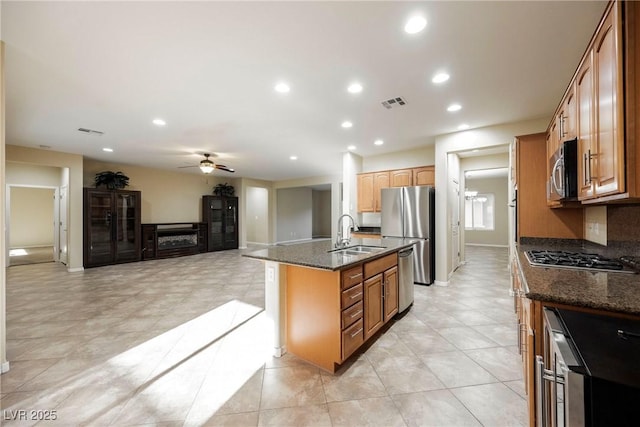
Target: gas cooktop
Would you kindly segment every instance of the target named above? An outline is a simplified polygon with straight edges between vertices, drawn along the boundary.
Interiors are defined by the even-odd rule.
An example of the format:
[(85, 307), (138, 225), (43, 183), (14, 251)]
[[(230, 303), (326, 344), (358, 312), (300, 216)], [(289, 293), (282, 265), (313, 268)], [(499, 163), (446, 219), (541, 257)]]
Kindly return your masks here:
[(579, 269), (585, 270), (609, 272), (634, 273), (636, 272), (623, 263), (616, 259), (606, 258), (597, 254), (562, 251), (534, 250), (524, 252), (530, 264), (534, 266), (551, 267)]

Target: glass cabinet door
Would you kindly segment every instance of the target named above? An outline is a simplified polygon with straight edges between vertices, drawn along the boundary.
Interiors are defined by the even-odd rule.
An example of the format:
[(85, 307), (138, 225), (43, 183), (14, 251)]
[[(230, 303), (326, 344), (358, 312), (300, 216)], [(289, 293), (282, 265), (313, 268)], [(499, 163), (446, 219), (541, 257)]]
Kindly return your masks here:
[(221, 249), (223, 246), (223, 221), (224, 217), (223, 202), (221, 199), (212, 199), (209, 203), (210, 213), (209, 211), (210, 218), (209, 229), (210, 227), (209, 238), (209, 250)]
[(93, 192), (88, 196), (90, 197), (88, 217), (89, 223), (89, 228), (88, 239), (90, 262), (94, 263), (109, 262), (113, 259), (112, 230), (112, 225), (115, 215), (112, 209), (112, 194), (107, 192)]
[(137, 259), (138, 231), (136, 227), (136, 206), (138, 202), (136, 194), (122, 194), (118, 193), (116, 195), (116, 206), (117, 214), (115, 226), (116, 261), (134, 260)]

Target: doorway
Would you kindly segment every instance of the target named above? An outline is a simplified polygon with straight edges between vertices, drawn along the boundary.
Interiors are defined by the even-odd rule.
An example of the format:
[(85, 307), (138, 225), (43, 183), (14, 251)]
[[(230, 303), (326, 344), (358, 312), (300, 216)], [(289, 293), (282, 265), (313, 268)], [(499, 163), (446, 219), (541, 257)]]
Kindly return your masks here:
[(58, 242), (57, 227), (55, 227), (59, 210), (56, 201), (57, 188), (46, 187), (15, 186), (10, 185), (8, 193), (9, 199), (7, 204), (8, 240), (9, 254), (8, 265), (12, 266), (56, 261)]

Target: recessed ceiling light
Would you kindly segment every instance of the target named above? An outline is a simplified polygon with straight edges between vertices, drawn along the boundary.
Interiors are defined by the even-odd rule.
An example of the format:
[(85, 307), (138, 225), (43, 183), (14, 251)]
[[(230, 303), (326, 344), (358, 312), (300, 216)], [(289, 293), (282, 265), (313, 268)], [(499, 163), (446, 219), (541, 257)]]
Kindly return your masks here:
[(461, 110), (461, 108), (462, 108), (460, 104), (451, 104), (447, 109), (447, 111), (451, 112), (455, 112)]
[(465, 130), (469, 128), (469, 125), (467, 124), (462, 124), (458, 126), (458, 129), (461, 130)]
[(341, 127), (346, 128), (351, 128), (353, 125), (353, 123), (349, 121), (344, 121), (343, 123), (342, 121)]
[(291, 90), (290, 89), (289, 85), (283, 82), (281, 82), (277, 84), (276, 85), (274, 88), (277, 92), (282, 93), (287, 93)]
[(421, 16), (412, 16), (407, 22), (404, 27), (405, 32), (410, 34), (414, 34), (419, 32), (423, 30), (426, 26), (427, 22), (425, 18)]
[(432, 83), (437, 84), (443, 83), (447, 81), (450, 77), (449, 74), (443, 72), (436, 74), (432, 79)]
[(111, 152), (115, 151), (111, 148), (108, 148), (106, 147), (102, 149), (102, 151), (107, 152)]
[(379, 146), (384, 144), (384, 141), (380, 139), (379, 139), (375, 141), (374, 140), (374, 144)]
[(349, 85), (347, 89), (349, 93), (358, 93), (362, 92), (363, 88), (361, 84), (357, 83), (353, 83)]
[(356, 146), (354, 145), (350, 145), (346, 148), (351, 151), (356, 150)]
[(166, 123), (163, 119), (157, 118), (153, 120), (152, 123), (158, 126), (165, 126), (166, 124)]
[(297, 160), (298, 158), (297, 156), (293, 155), (291, 157), (290, 155), (290, 160)]

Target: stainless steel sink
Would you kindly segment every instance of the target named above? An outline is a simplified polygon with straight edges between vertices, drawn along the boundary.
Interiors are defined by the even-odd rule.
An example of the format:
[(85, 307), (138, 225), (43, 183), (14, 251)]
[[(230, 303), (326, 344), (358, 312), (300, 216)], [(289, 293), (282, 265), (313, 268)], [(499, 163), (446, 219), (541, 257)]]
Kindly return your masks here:
[(384, 247), (372, 246), (360, 245), (350, 247), (341, 249), (335, 249), (328, 252), (330, 252), (348, 255), (360, 255), (367, 254), (379, 251), (385, 249)]

